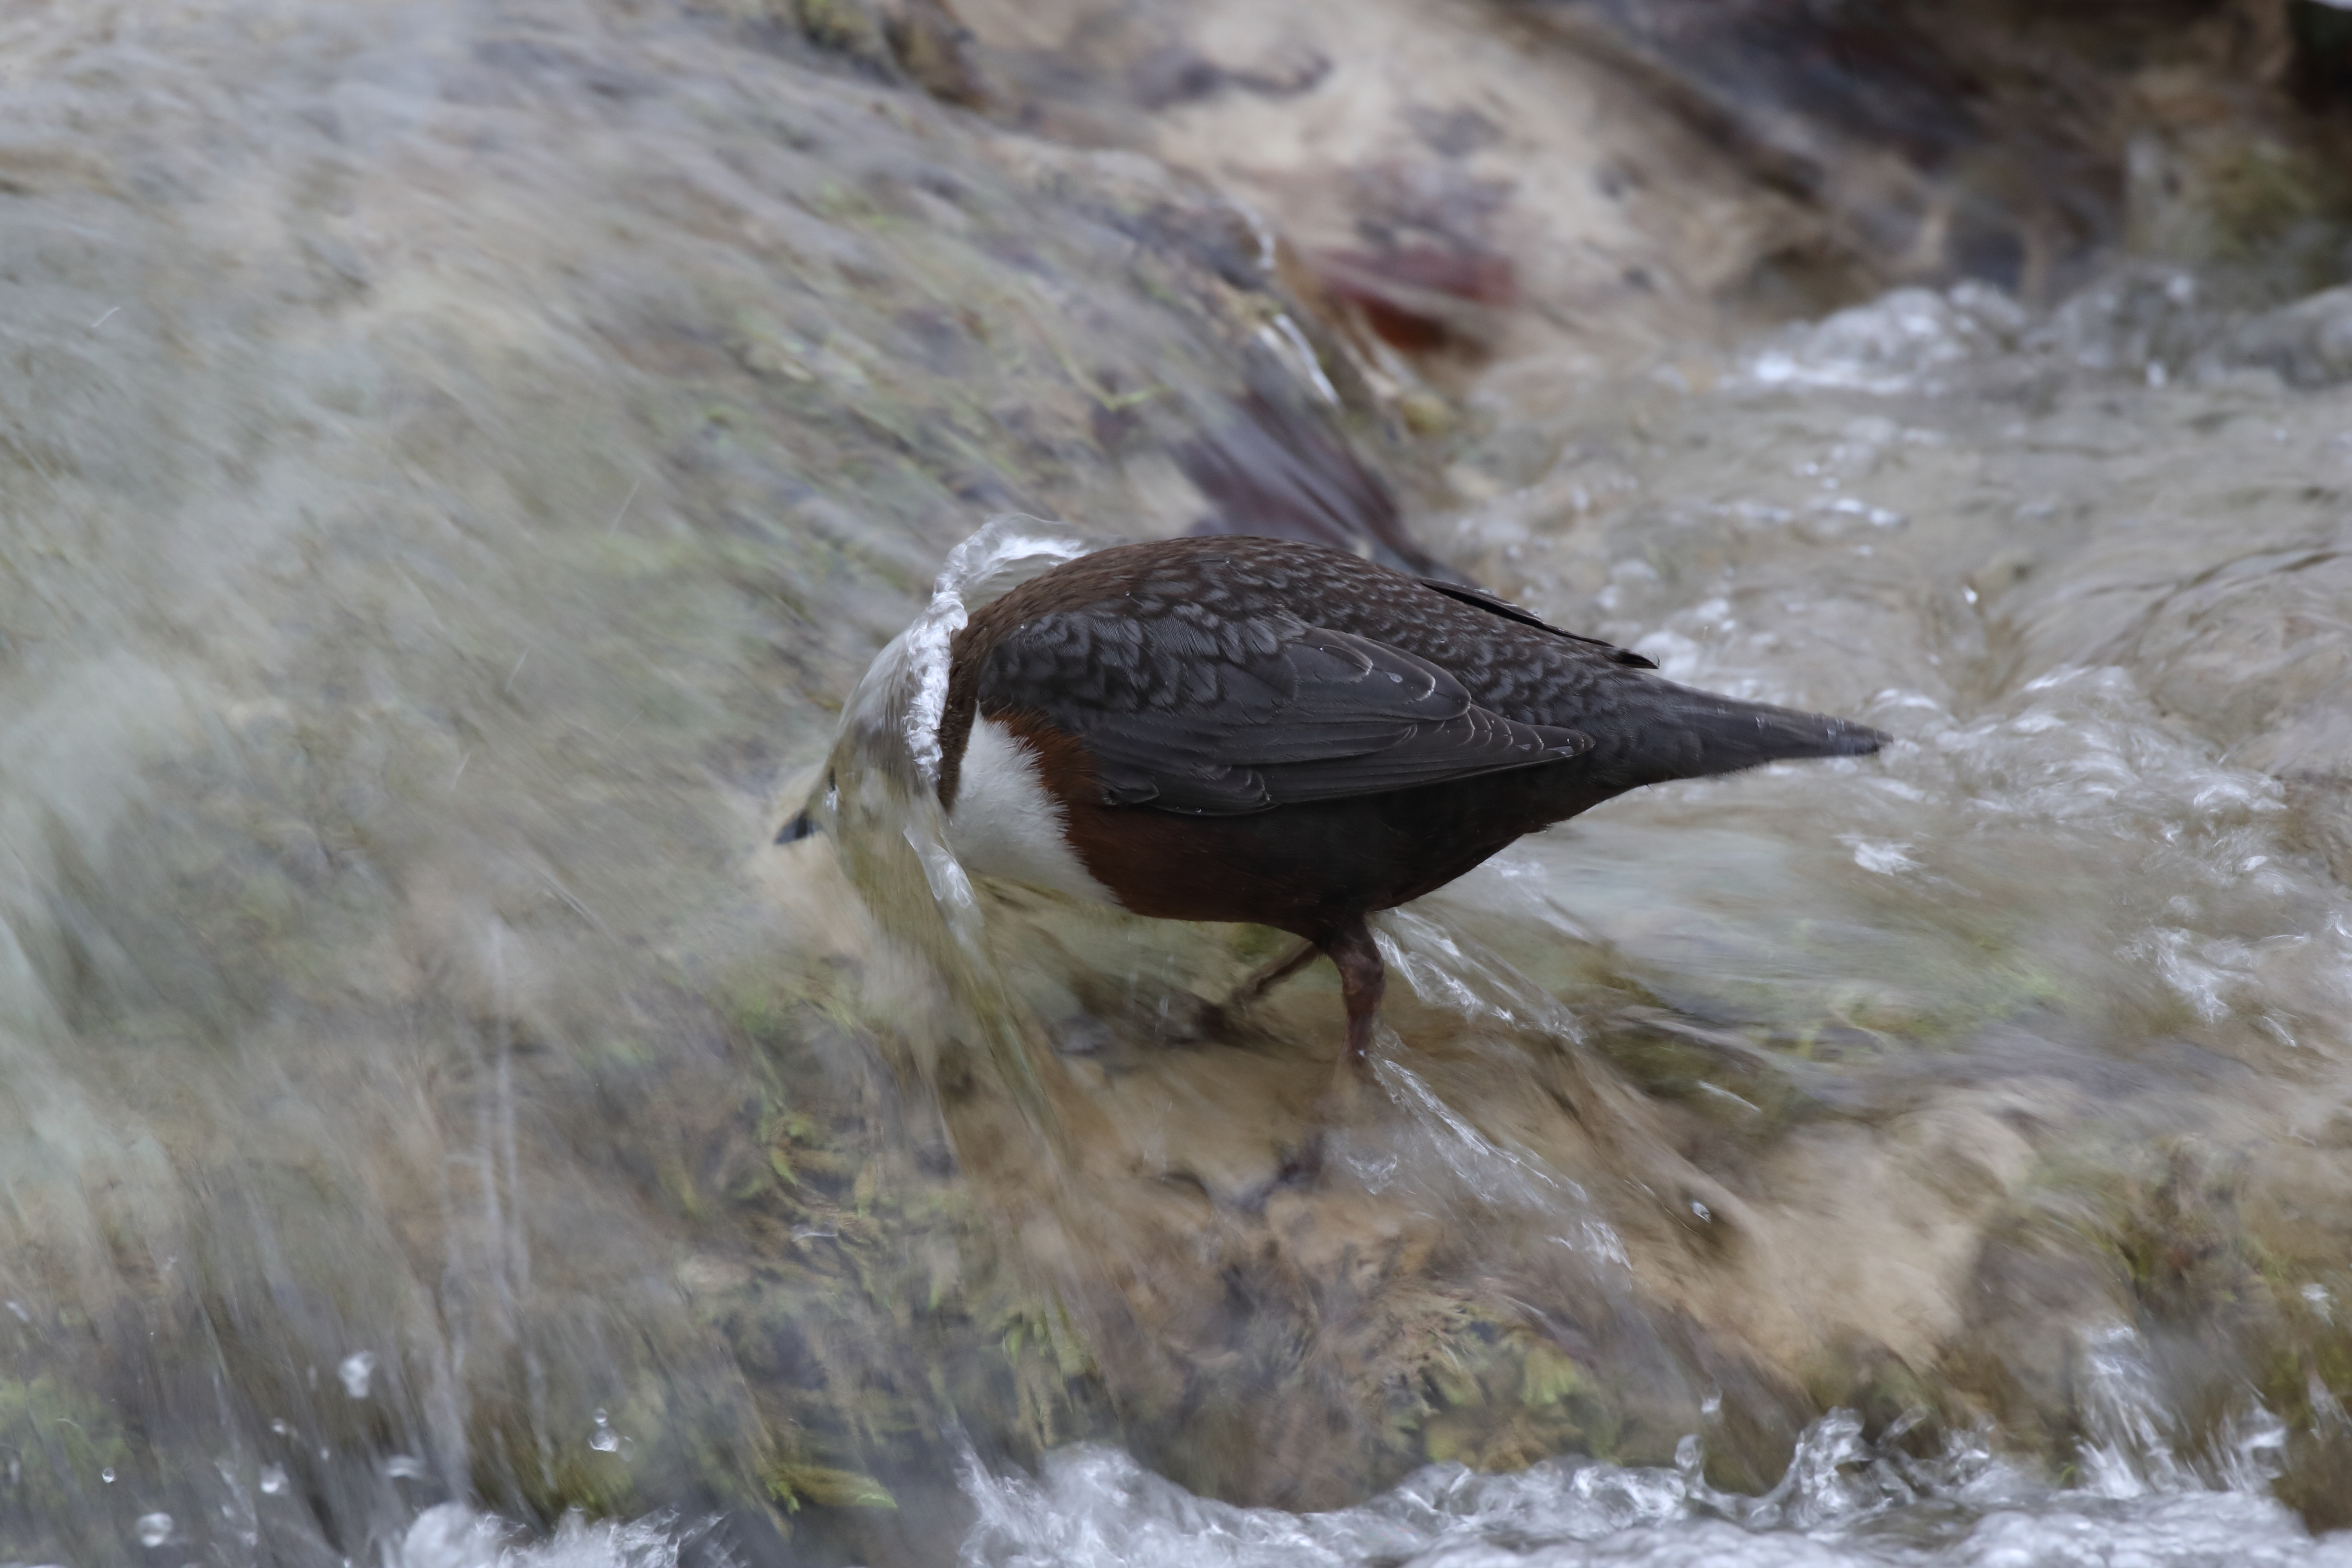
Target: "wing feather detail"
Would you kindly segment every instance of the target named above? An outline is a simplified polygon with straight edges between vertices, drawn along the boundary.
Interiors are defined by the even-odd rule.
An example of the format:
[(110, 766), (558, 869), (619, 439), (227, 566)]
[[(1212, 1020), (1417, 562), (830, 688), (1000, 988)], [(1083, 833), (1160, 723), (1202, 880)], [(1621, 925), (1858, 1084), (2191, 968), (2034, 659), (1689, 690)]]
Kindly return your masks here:
[(1008, 632), (987, 655), (977, 699), (983, 713), (1033, 712), (1080, 740), (1096, 760), (1106, 802), (1207, 815), (1240, 815), (1287, 805), (1388, 792), (1577, 756), (1595, 743), (1579, 730), (1515, 721), (1475, 705), (1459, 680), (1434, 663), (1373, 639), (1313, 626), (1284, 614), (1231, 616), (1196, 606), (1142, 619), (1110, 601), (1037, 617)]
[(1656, 669), (1654, 659), (1600, 639), (1554, 626), (1538, 616), (1484, 589), (1425, 576), (1417, 580), (1422, 585), (1459, 602), (1519, 624), (1601, 650), (1612, 663), (1634, 668)]

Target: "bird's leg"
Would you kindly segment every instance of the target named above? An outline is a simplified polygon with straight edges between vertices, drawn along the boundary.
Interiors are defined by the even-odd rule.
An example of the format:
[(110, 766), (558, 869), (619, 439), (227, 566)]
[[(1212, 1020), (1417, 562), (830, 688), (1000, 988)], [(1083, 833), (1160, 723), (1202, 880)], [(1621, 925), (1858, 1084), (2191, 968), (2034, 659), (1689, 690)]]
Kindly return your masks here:
[(1286, 1152), (1278, 1181), (1284, 1184), (1314, 1180), (1323, 1168), (1329, 1131), (1350, 1121), (1361, 1086), (1372, 1081), (1370, 1049), (1385, 984), (1385, 967), (1363, 918), (1360, 914), (1327, 932), (1314, 949), (1332, 960), (1339, 973), (1347, 1019), (1346, 1043), (1327, 1089), (1310, 1119), (1301, 1145)]
[(1287, 954), (1261, 967), (1232, 991), (1220, 1007), (1226, 1014), (1237, 1014), (1257, 1004), (1276, 986), (1312, 962), (1322, 952), (1315, 942), (1301, 939)]
[(1202, 1035), (1216, 1036), (1232, 1032), (1247, 1011), (1259, 1004), (1273, 988), (1319, 956), (1322, 951), (1315, 942), (1302, 939), (1290, 953), (1260, 967), (1218, 1002), (1199, 1002), (1196, 1027)]
[(1319, 946), (1339, 969), (1347, 1019), (1346, 1050), (1335, 1073), (1335, 1090), (1350, 1069), (1358, 1079), (1368, 1079), (1371, 1077), (1370, 1046), (1385, 984), (1385, 970), (1376, 944), (1361, 915), (1355, 916), (1328, 935)]

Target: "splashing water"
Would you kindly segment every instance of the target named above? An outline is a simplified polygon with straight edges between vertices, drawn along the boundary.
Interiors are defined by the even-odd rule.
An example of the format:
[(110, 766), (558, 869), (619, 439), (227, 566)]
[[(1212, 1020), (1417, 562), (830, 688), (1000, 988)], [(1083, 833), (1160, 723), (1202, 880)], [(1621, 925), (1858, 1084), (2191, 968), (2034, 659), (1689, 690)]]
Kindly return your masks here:
[[(940, 731), (949, 684), (950, 639), (967, 624), (971, 608), (1016, 586), (1019, 583), (1084, 553), (1087, 547), (1077, 539), (1037, 519), (1009, 514), (992, 519), (950, 552), (935, 586), (930, 605), (903, 636), (902, 653), (909, 674), (885, 678), (910, 679), (914, 691), (905, 705), (902, 725), (905, 742), (919, 777), (928, 785), (937, 786), (940, 769)], [(885, 669), (893, 656), (887, 648), (875, 668)]]
[(1641, 1469), (1585, 1461), (1549, 1461), (1516, 1476), (1481, 1476), (1456, 1467), (1432, 1467), (1362, 1507), (1307, 1516), (1233, 1508), (1190, 1496), (1114, 1450), (1085, 1447), (1050, 1456), (1037, 1481), (968, 1470), (966, 1487), (980, 1514), (962, 1549), (964, 1568), (1167, 1568), (1200, 1563), (1227, 1568), (1585, 1568), (1723, 1564), (1727, 1568), (2223, 1568), (2232, 1563), (2320, 1568), (2352, 1563), (2352, 1540), (2314, 1543), (2279, 1505), (2253, 1492), (2148, 1489), (2120, 1501), (2101, 1491), (2053, 1490), (1967, 1439), (1927, 1461), (1863, 1444), (1858, 1419), (1841, 1410), (1805, 1432), (1783, 1479), (1761, 1498), (1724, 1495), (1698, 1478), (1696, 1438), (1687, 1440), (1678, 1468)]
[(702, 1532), (680, 1530), (664, 1518), (624, 1522), (591, 1522), (576, 1513), (565, 1517), (550, 1537), (533, 1543), (512, 1525), (457, 1504), (443, 1504), (422, 1511), (386, 1556), (387, 1568), (677, 1568), (682, 1552)]

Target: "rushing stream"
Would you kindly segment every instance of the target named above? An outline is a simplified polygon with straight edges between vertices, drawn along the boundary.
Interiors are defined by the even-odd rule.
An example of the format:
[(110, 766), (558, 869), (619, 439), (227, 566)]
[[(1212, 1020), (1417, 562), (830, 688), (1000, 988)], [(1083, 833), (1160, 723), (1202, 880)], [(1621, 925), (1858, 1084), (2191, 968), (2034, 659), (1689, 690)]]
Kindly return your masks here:
[[(964, 877), (920, 785), (922, 674), (968, 600), (1071, 550), (1194, 521), (1203, 450), (1252, 390), (1316, 414), (1361, 390), (1274, 285), (1255, 220), (1144, 159), (1034, 142), (789, 47), (756, 17), (577, 0), (56, 2), (0, 16), (0, 1563), (574, 1567), (676, 1563), (2178, 1564), (2351, 1560), (2352, 1281), (2352, 290), (2283, 304), (2145, 261), (2042, 313), (1981, 287), (1911, 290), (1724, 348), (1674, 343), (1620, 371), (1531, 353), (1464, 393), (1412, 527), (1431, 554), (1564, 625), (1639, 647), (1678, 680), (1863, 719), (1896, 737), (1883, 754), (1644, 791), (1531, 840), (1381, 925), (1393, 983), (1379, 1082), (1312, 1181), (1286, 1167), (1338, 1047), (1337, 985), (1311, 970), (1238, 1023), (1202, 1006), (1271, 950), (1270, 933), (1118, 921)], [(819, 778), (839, 727), (826, 834), (770, 843)]]

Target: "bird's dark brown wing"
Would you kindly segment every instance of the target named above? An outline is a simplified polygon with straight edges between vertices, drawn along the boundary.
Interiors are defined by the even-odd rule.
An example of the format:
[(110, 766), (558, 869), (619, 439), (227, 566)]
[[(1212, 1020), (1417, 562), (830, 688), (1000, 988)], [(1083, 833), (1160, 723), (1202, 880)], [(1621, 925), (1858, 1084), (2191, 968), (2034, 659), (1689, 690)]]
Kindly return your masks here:
[(978, 681), (978, 710), (987, 715), (1034, 714), (1077, 738), (1096, 758), (1106, 803), (1233, 816), (1287, 804), (1374, 794), (1574, 756), (1593, 744), (1579, 731), (1513, 721), (1475, 705), (1459, 681), (1433, 663), (1372, 639), (1311, 626), (1286, 613), (1235, 616), (1189, 604), (1144, 618), (1118, 599), (1043, 615), (1009, 630), (988, 653)]
[(1420, 584), (1454, 600), (1500, 616), (1602, 651), (1612, 662), (1628, 668), (1656, 669), (1655, 662), (1643, 655), (1597, 638), (1568, 631), (1549, 624), (1538, 616), (1486, 590), (1430, 576), (1417, 579)]

